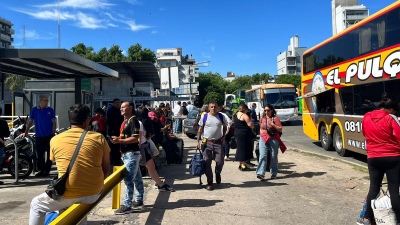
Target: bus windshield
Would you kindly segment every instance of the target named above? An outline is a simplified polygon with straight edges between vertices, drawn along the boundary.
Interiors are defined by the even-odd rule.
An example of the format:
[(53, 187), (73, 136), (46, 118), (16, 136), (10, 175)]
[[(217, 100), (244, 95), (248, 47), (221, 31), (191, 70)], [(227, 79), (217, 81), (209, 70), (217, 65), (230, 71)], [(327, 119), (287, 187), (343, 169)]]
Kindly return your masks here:
[(273, 105), (275, 109), (278, 109), (293, 108), (297, 107), (296, 100), (296, 92), (294, 88), (280, 88), (278, 89), (266, 89), (264, 90), (265, 96), (263, 101), (264, 105), (269, 104)]

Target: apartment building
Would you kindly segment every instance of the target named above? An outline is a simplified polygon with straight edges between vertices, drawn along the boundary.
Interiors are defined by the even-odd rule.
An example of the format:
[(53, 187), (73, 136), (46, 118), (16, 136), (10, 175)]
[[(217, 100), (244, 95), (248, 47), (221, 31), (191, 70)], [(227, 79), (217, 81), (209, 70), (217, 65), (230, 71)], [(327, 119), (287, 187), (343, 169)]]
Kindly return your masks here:
[(12, 35), (16, 32), (12, 29), (13, 23), (12, 24), (11, 21), (5, 19), (1, 17), (0, 18), (0, 23), (1, 27), (0, 38), (1, 43), (0, 47), (3, 48), (14, 48), (12, 45), (12, 44), (14, 40), (12, 37)]
[(307, 48), (305, 47), (299, 47), (299, 39), (298, 35), (295, 36), (290, 39), (290, 43), (286, 51), (280, 53), (277, 57), (277, 75), (289, 74), (294, 75), (301, 75), (302, 56), (304, 52), (305, 52)]
[[(192, 55), (183, 55), (182, 48), (164, 48), (160, 49), (157, 49), (156, 55), (157, 59), (156, 65), (160, 75), (161, 83), (160, 95), (166, 92), (171, 91), (176, 95), (184, 98), (186, 97), (190, 100), (194, 99), (194, 96), (198, 94), (198, 82), (196, 82), (196, 77), (198, 77), (197, 69), (198, 70), (200, 66), (196, 64), (196, 60), (192, 58)], [(166, 71), (165, 75), (162, 71)]]
[(358, 0), (332, 0), (332, 31), (333, 35), (334, 35), (346, 29), (356, 23), (369, 16), (369, 10), (363, 5), (358, 5)]

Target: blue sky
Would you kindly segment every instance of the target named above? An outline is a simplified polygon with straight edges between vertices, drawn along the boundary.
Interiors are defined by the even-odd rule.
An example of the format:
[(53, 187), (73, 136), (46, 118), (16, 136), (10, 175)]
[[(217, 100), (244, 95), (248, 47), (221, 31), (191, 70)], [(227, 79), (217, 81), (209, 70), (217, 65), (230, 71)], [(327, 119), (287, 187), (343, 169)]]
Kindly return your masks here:
[[(156, 52), (160, 48), (171, 48), (182, 47), (184, 55), (189, 54), (198, 62), (210, 62), (207, 67), (200, 67), (200, 72), (219, 72), (224, 78), (229, 70), (238, 75), (251, 75), (255, 73), (267, 73), (274, 75), (277, 69), (276, 60), (279, 53), (286, 50), (292, 37), (298, 34), (300, 47), (311, 47), (326, 39), (332, 35), (331, 14), (331, 0), (288, 0), (284, 1), (266, 0), (231, 1), (205, 0), (201, 1), (175, 0), (166, 1), (142, 0), (59, 0), (59, 15), (57, 11), (57, 0), (10, 0), (2, 4), (2, 12), (0, 16), (12, 22), (15, 32), (13, 45), (17, 48), (23, 48), (23, 30), (25, 30), (25, 48), (58, 48), (58, 18), (60, 18), (61, 32), (61, 48), (69, 49), (79, 43), (94, 47), (96, 52), (103, 47), (109, 48), (114, 44), (127, 51), (128, 47), (137, 43)], [(365, 5), (372, 14), (397, 0), (359, 0), (359, 4)]]

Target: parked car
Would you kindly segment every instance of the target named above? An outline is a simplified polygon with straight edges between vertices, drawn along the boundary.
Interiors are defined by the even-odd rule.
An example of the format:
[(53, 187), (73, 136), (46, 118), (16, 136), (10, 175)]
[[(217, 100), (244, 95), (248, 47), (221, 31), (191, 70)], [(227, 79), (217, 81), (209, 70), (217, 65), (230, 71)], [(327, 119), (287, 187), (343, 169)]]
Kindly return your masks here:
[[(196, 137), (197, 133), (197, 129), (195, 129), (195, 121), (198, 116), (200, 112), (200, 109), (194, 109), (188, 113), (186, 120), (185, 118), (183, 121), (183, 129), (186, 134), (188, 137), (193, 139)], [(232, 118), (232, 114), (233, 114), (232, 110), (226, 110), (226, 112), (225, 112), (229, 118)]]
[(188, 113), (187, 118), (183, 120), (183, 130), (189, 138), (195, 138), (197, 134), (197, 129), (194, 128), (194, 123), (196, 119), (200, 112), (200, 110), (198, 109), (194, 109)]

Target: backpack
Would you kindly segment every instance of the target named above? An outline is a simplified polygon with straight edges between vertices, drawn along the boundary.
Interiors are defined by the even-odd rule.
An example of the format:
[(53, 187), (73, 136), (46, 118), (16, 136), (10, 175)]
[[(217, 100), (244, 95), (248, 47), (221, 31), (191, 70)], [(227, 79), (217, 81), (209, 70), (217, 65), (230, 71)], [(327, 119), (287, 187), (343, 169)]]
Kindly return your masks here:
[[(222, 113), (218, 112), (218, 116), (222, 123), (223, 125), (224, 123), (224, 115), (223, 117)], [(208, 113), (206, 113), (205, 115), (204, 113), (203, 120), (203, 126), (204, 126), (206, 122), (208, 117)]]
[(191, 160), (189, 166), (189, 171), (192, 176), (197, 176), (199, 177), (200, 185), (202, 184), (201, 180), (201, 176), (206, 173), (206, 162), (201, 152), (200, 153), (200, 149), (196, 149), (196, 151)]
[(183, 107), (183, 111), (182, 114), (184, 115), (188, 115), (189, 112), (188, 111), (186, 107), (185, 106), (181, 106)]

